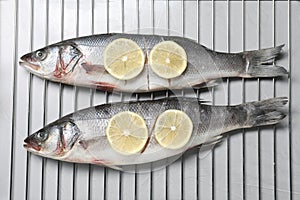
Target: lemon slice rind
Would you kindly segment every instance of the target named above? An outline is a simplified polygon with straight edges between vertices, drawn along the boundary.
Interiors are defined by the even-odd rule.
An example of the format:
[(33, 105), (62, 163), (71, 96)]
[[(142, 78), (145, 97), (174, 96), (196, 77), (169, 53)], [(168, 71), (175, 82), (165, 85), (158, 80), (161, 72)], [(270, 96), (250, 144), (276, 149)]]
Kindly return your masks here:
[(144, 67), (145, 61), (145, 56), (143, 51), (136, 42), (130, 39), (122, 38), (118, 38), (109, 43), (106, 47), (104, 51), (104, 66), (107, 72), (115, 78), (121, 80), (128, 80), (132, 79), (137, 76), (141, 73)]
[(124, 111), (117, 114), (111, 117), (106, 128), (106, 135), (110, 145), (115, 151), (121, 154), (128, 155), (134, 154), (140, 152), (144, 147), (147, 142), (148, 138), (148, 129), (144, 120), (141, 116), (133, 112), (128, 111)]
[(187, 55), (185, 51), (180, 45), (175, 42), (171, 41), (164, 41), (155, 45), (151, 51), (150, 50), (149, 62), (150, 66), (154, 73), (155, 73), (162, 78), (167, 79), (169, 79), (174, 78), (179, 76), (186, 70), (187, 66)]
[(188, 115), (184, 112), (179, 110), (175, 110), (171, 109), (164, 112), (160, 114), (156, 121), (154, 129), (154, 135), (157, 142), (163, 147), (169, 149), (179, 149), (185, 146), (189, 141), (191, 137), (193, 130), (193, 125), (192, 121)]

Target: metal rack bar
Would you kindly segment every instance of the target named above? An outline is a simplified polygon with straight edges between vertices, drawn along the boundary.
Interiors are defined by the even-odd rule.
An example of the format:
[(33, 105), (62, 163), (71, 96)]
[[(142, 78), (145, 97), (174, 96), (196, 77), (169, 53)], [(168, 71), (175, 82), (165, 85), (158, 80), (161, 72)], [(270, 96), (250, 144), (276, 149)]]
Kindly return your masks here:
[[(47, 103), (48, 91), (48, 80), (45, 79), (44, 82), (43, 93), (43, 127), (46, 125), (47, 121)], [(41, 182), (42, 184), (41, 189), (41, 199), (45, 199), (45, 169), (47, 161), (47, 159), (43, 158), (42, 159), (42, 175)], [(49, 0), (46, 0), (46, 20), (45, 27), (46, 29), (45, 34), (45, 44), (48, 45), (49, 41)]]
[[(46, 124), (47, 120), (47, 105), (48, 87), (48, 82), (45, 78), (44, 82), (43, 93), (44, 93), (43, 98), (43, 128)], [(47, 160), (44, 158), (42, 158), (42, 172), (41, 185), (42, 183), (41, 190), (41, 199), (45, 199), (45, 178), (45, 172), (46, 164)], [(49, 0), (47, 0), (46, 3), (46, 22), (45, 26), (46, 30), (45, 35), (45, 44), (48, 45), (49, 35), (48, 37), (49, 27)]]
[[(107, 199), (107, 190), (106, 192), (107, 188), (106, 186), (107, 184), (107, 178), (108, 168), (107, 170), (104, 166), (103, 170), (104, 172), (104, 178), (103, 183), (104, 181), (103, 194), (103, 199)], [(105, 103), (106, 103), (110, 102), (108, 100), (109, 96), (107, 90), (105, 93)], [(108, 20), (107, 23), (109, 23)], [(108, 24), (107, 27), (109, 27)]]
[(123, 34), (124, 30), (124, 21), (125, 20), (124, 13), (124, 0), (121, 0), (121, 31)]
[[(181, 182), (180, 188), (181, 190), (181, 194), (180, 199), (183, 199), (184, 197), (184, 167), (185, 157), (183, 154), (180, 158), (180, 162), (181, 166), (180, 166)], [(184, 8), (185, 10), (184, 0), (181, 0), (181, 18), (182, 22), (181, 26), (182, 24), (181, 30), (182, 28), (182, 34), (181, 32), (182, 37), (185, 37), (185, 15)], [(184, 96), (184, 90), (181, 90), (182, 94), (180, 95)]]
[(107, 33), (109, 33), (110, 27), (109, 22), (110, 8), (109, 10), (110, 4), (109, 2), (111, 1), (109, 0), (106, 1), (106, 7), (107, 5), (106, 10), (107, 14), (106, 12), (107, 16), (106, 15), (107, 19), (107, 23), (106, 21), (107, 24), (106, 25)]
[[(41, 187), (41, 199), (45, 199), (45, 171), (47, 160), (46, 158), (42, 158), (42, 167), (41, 184), (42, 184)], [(42, 106), (44, 107), (43, 110), (43, 126), (47, 125), (46, 124), (46, 117), (47, 113), (46, 115), (47, 109), (47, 93), (48, 83), (45, 79), (44, 82), (44, 87), (43, 91), (44, 89), (43, 101), (44, 105)]]
[[(245, 146), (246, 142), (245, 137), (245, 129), (243, 129), (242, 134), (242, 180), (243, 178), (242, 191), (243, 199), (247, 198), (246, 197), (246, 188), (245, 184), (246, 178), (245, 168), (246, 164), (245, 155), (246, 157), (245, 150)], [(242, 51), (245, 51), (245, 0), (242, 0), (242, 42)], [(242, 103), (245, 103), (245, 93), (246, 92), (245, 85), (245, 78), (242, 78)]]
[[(76, 189), (77, 172), (78, 167), (77, 163), (73, 163), (73, 175), (72, 192), (72, 199), (75, 200), (76, 198), (76, 192), (75, 192), (77, 188)], [(79, 13), (80, 5), (79, 0), (76, 0), (76, 35), (74, 36), (78, 37), (79, 35)], [(78, 109), (78, 87), (76, 86), (75, 85), (73, 89), (74, 91), (74, 111), (75, 113)]]
[[(106, 16), (106, 30), (108, 34), (110, 30), (109, 18), (110, 20), (110, 5), (109, 0), (107, 0), (106, 3), (106, 13), (107, 11)], [(103, 195), (103, 199), (107, 199), (107, 183), (108, 169), (104, 168), (103, 171), (104, 169), (104, 182)], [(108, 92), (105, 92), (105, 103), (108, 103), (108, 100), (109, 96)]]
[[(31, 132), (31, 116), (30, 112), (31, 108), (31, 98), (32, 92), (31, 88), (32, 82), (32, 75), (30, 72), (28, 79), (28, 83), (27, 83), (29, 88), (28, 93), (28, 107), (27, 119), (28, 117), (27, 126), (27, 130), (28, 136)], [(29, 196), (29, 187), (30, 189), (29, 180), (30, 174), (29, 170), (31, 165), (30, 166), (31, 160), (30, 162), (31, 155), (28, 151), (27, 153), (26, 166), (26, 187), (25, 191), (26, 200), (30, 199)]]
[[(166, 27), (167, 29), (167, 35), (170, 35), (170, 4), (169, 0), (166, 0), (166, 19), (167, 25), (166, 23), (167, 27)], [(168, 189), (167, 184), (168, 186), (168, 180), (169, 174), (168, 176), (169, 170), (169, 166), (168, 164), (165, 168), (166, 171), (165, 176), (166, 176), (165, 179), (166, 179), (165, 188), (166, 192), (165, 193), (166, 196), (165, 197), (166, 200), (169, 198)], [(166, 95), (164, 96), (169, 97), (169, 91), (166, 91)]]
[[(92, 182), (93, 168), (91, 164), (89, 164), (88, 173), (88, 194), (87, 198), (90, 199), (91, 199), (91, 188)], [(91, 34), (94, 34), (95, 32), (95, 0), (91, 0), (91, 5), (92, 3), (91, 10), (91, 14), (92, 12), (91, 19), (92, 24), (91, 29)], [(96, 89), (92, 89), (91, 87), (90, 92), (90, 106), (94, 106), (94, 100)]]
[[(152, 167), (152, 163), (150, 163), (150, 167), (149, 176), (150, 181), (149, 188), (150, 186), (149, 191), (149, 199), (153, 199), (153, 196), (152, 192), (153, 194), (153, 188), (152, 190), (153, 186), (153, 178)], [(150, 99), (153, 100), (154, 100), (154, 94), (155, 93), (151, 92), (151, 96)]]
[(139, 5), (139, 0), (136, 0), (136, 13), (137, 17), (136, 15), (137, 19), (137, 33), (140, 33), (140, 20)]
[[(139, 35), (140, 31), (140, 5), (139, 0), (136, 0), (136, 9), (137, 25), (137, 32)], [(134, 171), (134, 195), (136, 199), (137, 195), (137, 175), (136, 171), (137, 173), (137, 168), (135, 164)], [(136, 99), (138, 102), (139, 98), (139, 94), (136, 94)]]
[[(88, 174), (88, 194), (87, 198), (90, 199), (91, 199), (92, 186), (92, 182), (93, 170), (94, 169), (92, 165), (90, 164), (89, 163)], [(96, 90), (92, 89), (90, 91), (90, 106), (94, 106), (94, 99), (93, 101), (94, 97), (95, 91)]]
[[(123, 34), (124, 30), (124, 19), (125, 21), (124, 17), (125, 19), (124, 14), (124, 0), (121, 0), (121, 31)], [(117, 172), (119, 173), (119, 186), (118, 184), (119, 190), (119, 199), (122, 199), (122, 186), (123, 176), (123, 172), (121, 171)], [(124, 95), (122, 91), (120, 94), (120, 101), (123, 101), (124, 99)]]
[[(228, 134), (227, 139), (227, 175), (227, 200), (231, 199), (230, 192), (230, 134)], [(229, 54), (230, 52), (230, 16), (230, 0), (227, 0), (227, 36), (227, 50)], [(229, 107), (230, 103), (230, 80), (231, 79), (227, 78), (227, 104)]]
[[(180, 199), (184, 199), (184, 168), (185, 156), (183, 155), (179, 158), (180, 164), (180, 183), (181, 181), (180, 186), (180, 191), (181, 189), (180, 195)], [(184, 97), (185, 95), (185, 93), (183, 89), (181, 92), (181, 96)]]
[[(119, 191), (119, 196), (118, 194), (119, 199), (122, 199), (122, 183), (123, 179), (122, 178), (123, 172), (121, 171), (117, 172), (119, 173), (119, 185), (118, 183)], [(123, 92), (121, 92), (120, 95), (120, 101), (123, 102), (124, 100)], [(122, 22), (122, 26), (123, 28), (123, 24)]]
[[(199, 163), (200, 165), (199, 159), (199, 155), (198, 157), (200, 150), (200, 148), (197, 152), (196, 157), (197, 155), (196, 162), (196, 199), (198, 199), (200, 198), (199, 191), (199, 183), (200, 185), (199, 176)], [(196, 9), (196, 16), (197, 14), (196, 18), (197, 26), (196, 32), (197, 34), (197, 38), (196, 40), (198, 44), (200, 41), (200, 24), (199, 26), (200, 20), (200, 16), (199, 16), (200, 14), (199, 9), (200, 11), (199, 5), (200, 7), (199, 0), (197, 0)], [(200, 97), (200, 89), (197, 89), (197, 95), (196, 93), (198, 100)]]
[[(61, 182), (61, 174), (62, 162), (60, 161), (58, 161), (57, 166), (58, 173), (57, 182), (57, 199), (61, 199), (61, 190), (60, 186)], [(60, 83), (59, 86), (59, 118), (63, 117), (62, 116), (63, 97), (63, 95), (64, 85)], [(63, 28), (62, 30), (63, 33)], [(61, 26), (63, 27), (63, 25)]]
[(14, 158), (15, 150), (14, 145), (15, 145), (16, 125), (16, 95), (17, 88), (16, 84), (17, 80), (17, 68), (18, 64), (17, 60), (18, 48), (18, 43), (19, 23), (19, 18), (18, 20), (19, 12), (19, 1), (15, 0), (14, 29), (15, 32), (14, 37), (14, 43), (15, 41), (13, 55), (14, 64), (14, 68), (13, 72), (14, 72), (13, 78), (12, 89), (13, 93), (12, 112), (11, 126), (12, 132), (11, 140), (10, 159), (10, 164), (9, 193), (9, 199), (13, 199), (14, 175), (14, 167), (15, 169), (14, 162)]
[(151, 0), (151, 4), (150, 8), (151, 12), (151, 18), (150, 16), (151, 20), (152, 34), (156, 33), (155, 32), (155, 21), (154, 17), (155, 13), (154, 8), (154, 0)]
[(12, 112), (11, 126), (12, 132), (11, 140), (10, 159), (10, 164), (9, 193), (9, 199), (13, 199), (14, 175), (14, 168), (15, 170), (14, 161), (15, 150), (14, 145), (15, 145), (16, 129), (16, 101), (17, 81), (17, 68), (18, 64), (17, 60), (18, 48), (18, 36), (19, 26), (18, 28), (19, 22), (18, 17), (19, 5), (19, 1), (15, 0), (15, 4), (14, 25), (14, 33), (15, 31), (14, 38), (14, 43), (13, 60), (14, 64), (13, 73), (13, 78), (12, 89), (13, 93)]
[(169, 17), (170, 19), (169, 8), (169, 0), (166, 0), (166, 5), (167, 3), (166, 8), (166, 15), (167, 27), (166, 27), (168, 32), (167, 35), (170, 35), (170, 22), (168, 21), (170, 21)]
[[(258, 197), (260, 200), (262, 196), (261, 185), (261, 131), (259, 127), (257, 129), (258, 141), (257, 139), (258, 153)], [(261, 28), (260, 24), (261, 20), (261, 9), (260, 0), (257, 0), (257, 30), (258, 44), (258, 49), (262, 48), (261, 47)], [(258, 100), (262, 99), (261, 98), (261, 83), (260, 78), (257, 78), (257, 84), (258, 96)]]
[[(169, 172), (168, 168), (169, 170), (169, 166), (168, 164), (165, 168), (166, 172), (166, 177), (165, 190), (166, 190), (165, 194), (165, 198), (166, 200), (170, 198), (167, 197), (169, 197), (167, 184), (168, 184), (168, 170)], [(171, 96), (169, 95), (169, 91), (166, 91), (166, 97), (167, 97)]]
[[(57, 179), (57, 198), (58, 200), (61, 199), (61, 192), (60, 188), (61, 180), (61, 173), (62, 163), (61, 161), (57, 161), (57, 172), (58, 170)], [(59, 110), (58, 117), (61, 118), (62, 116), (63, 97), (63, 95), (64, 85), (61, 83), (59, 83), (59, 106), (58, 110)], [(64, 38), (64, 21), (65, 15), (64, 17), (65, 7), (65, 1), (63, 0), (61, 0), (61, 35), (60, 37), (62, 41)]]
[[(31, 99), (32, 93), (32, 80), (33, 78), (32, 73), (29, 73), (28, 78), (28, 100), (27, 111), (28, 109), (27, 118), (27, 135), (28, 137), (31, 133), (31, 109), (32, 97)], [(30, 187), (29, 182), (30, 173), (29, 171), (31, 164), (31, 159), (30, 159), (32, 155), (28, 152), (27, 151), (26, 166), (26, 189), (25, 196), (26, 200), (30, 199), (29, 195), (29, 191)], [(35, 1), (31, 0), (30, 25), (30, 51), (34, 50), (33, 49), (34, 31), (34, 2)]]
[[(274, 164), (273, 166), (274, 174), (273, 179), (274, 177), (274, 189), (273, 187), (274, 193), (274, 199), (276, 200), (277, 198), (277, 146), (276, 148), (277, 138), (276, 127), (274, 124), (273, 129), (273, 160)], [(273, 27), (272, 28), (273, 45), (275, 48), (276, 44), (276, 37), (275, 33), (276, 27), (276, 19), (275, 4), (275, 0), (272, 0), (272, 24)], [(276, 78), (273, 78), (273, 97), (276, 97)], [(275, 66), (276, 61), (274, 61), (273, 64)]]
[[(151, 0), (151, 16), (152, 20), (151, 22), (152, 30), (152, 34), (155, 34), (155, 11), (154, 0)], [(153, 186), (153, 178), (152, 167), (152, 163), (150, 163), (149, 180), (150, 178), (149, 191), (149, 199), (153, 199), (153, 188), (152, 190)], [(151, 92), (151, 100), (154, 100), (154, 94), (155, 93)]]
[[(72, 177), (72, 199), (75, 200), (76, 198), (76, 192), (75, 192), (77, 188), (76, 185), (77, 173), (78, 165), (77, 163), (73, 163), (72, 166), (73, 170), (72, 175), (73, 179)], [(74, 91), (73, 96), (74, 94), (74, 111), (75, 113), (78, 109), (78, 87), (76, 86), (74, 86), (73, 91)], [(78, 23), (78, 18), (77, 20), (77, 25)], [(76, 37), (78, 37), (77, 35)]]
[[(60, 200), (61, 198), (60, 186), (61, 182), (61, 171), (62, 163), (61, 161), (57, 161), (57, 172), (58, 170), (57, 179), (57, 199)], [(59, 86), (59, 119), (62, 115), (62, 111), (63, 97), (63, 90), (64, 88), (63, 84), (60, 83)]]
[(288, 12), (287, 10), (288, 16), (288, 69), (289, 73), (288, 86), (289, 93), (288, 96), (289, 100), (288, 109), (288, 128), (289, 134), (288, 133), (289, 142), (289, 167), (290, 193), (290, 200), (294, 199), (293, 198), (293, 172), (292, 161), (293, 157), (292, 152), (293, 151), (292, 144), (293, 139), (292, 136), (292, 117), (291, 113), (292, 107), (292, 88), (291, 90), (292, 76), (291, 57), (291, 12), (291, 0), (288, 0)]
[[(211, 192), (212, 200), (216, 199), (215, 198), (215, 148), (212, 148), (211, 161), (212, 174), (211, 179), (212, 184), (211, 188)], [(212, 36), (212, 40), (211, 47), (213, 51), (215, 48), (215, 0), (211, 0), (211, 4), (212, 22)], [(211, 89), (212, 101), (212, 105), (216, 104), (215, 103), (215, 91), (213, 86)]]

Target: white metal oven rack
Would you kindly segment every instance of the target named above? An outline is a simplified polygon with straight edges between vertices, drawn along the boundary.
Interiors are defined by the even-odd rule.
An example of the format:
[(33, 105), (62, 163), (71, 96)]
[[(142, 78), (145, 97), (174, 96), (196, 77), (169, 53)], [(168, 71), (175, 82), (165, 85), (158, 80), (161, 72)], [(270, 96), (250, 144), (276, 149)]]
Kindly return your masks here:
[[(205, 0), (199, 1), (191, 0), (60, 0), (0, 0), (0, 161), (0, 199), (131, 199), (281, 199), (300, 199), (300, 162), (299, 158), (300, 128), (299, 90), (300, 76), (300, 3), (296, 1), (271, 1)], [(226, 138), (224, 142), (209, 152), (202, 152), (197, 149), (190, 151), (177, 161), (161, 169), (146, 173), (125, 173), (97, 166), (65, 163), (39, 157), (26, 152), (22, 145), (25, 137), (54, 120), (70, 112), (93, 105), (133, 98), (125, 94), (113, 94), (49, 82), (34, 76), (18, 66), (19, 57), (27, 52), (64, 39), (80, 36), (108, 32), (123, 32), (177, 35), (191, 38), (215, 50), (229, 52), (235, 52), (274, 46), (285, 43), (284, 54), (277, 63), (286, 67), (290, 72), (290, 77), (283, 79), (257, 79), (253, 80), (235, 79), (225, 79), (221, 85), (209, 92), (196, 91), (201, 98), (211, 100), (213, 104), (234, 104), (277, 96), (288, 96), (290, 101), (287, 107), (289, 115), (280, 125), (268, 128), (237, 131)], [(154, 99), (169, 94), (160, 92), (135, 96), (136, 100), (148, 98)], [(134, 171), (139, 172), (140, 168), (138, 165)], [(181, 95), (189, 95), (184, 90)]]

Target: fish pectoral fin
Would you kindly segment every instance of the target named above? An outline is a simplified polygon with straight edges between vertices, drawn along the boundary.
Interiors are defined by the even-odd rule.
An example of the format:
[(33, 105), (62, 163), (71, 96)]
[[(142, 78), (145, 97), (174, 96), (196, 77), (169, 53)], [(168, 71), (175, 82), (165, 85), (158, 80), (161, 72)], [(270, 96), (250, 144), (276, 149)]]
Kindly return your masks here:
[(123, 171), (124, 170), (120, 167), (110, 164), (104, 160), (95, 160), (97, 159), (93, 160), (92, 159), (91, 163), (97, 165), (103, 166), (114, 169), (119, 171)]
[(96, 165), (108, 167), (117, 170), (122, 171), (124, 170), (120, 167), (116, 166), (112, 164), (109, 161), (105, 160), (97, 159), (96, 160), (95, 155), (91, 154), (91, 152), (89, 150), (89, 146), (94, 145), (97, 141), (97, 139), (95, 138), (91, 139), (80, 140), (79, 143), (84, 150), (86, 150), (86, 153), (90, 154), (93, 159), (90, 161), (91, 163)]
[(98, 137), (86, 138), (80, 138), (79, 142), (78, 142), (80, 145), (84, 150), (88, 150), (88, 148), (89, 146), (97, 144), (98, 141), (102, 139), (101, 136), (96, 136)]
[(81, 65), (86, 72), (87, 73), (102, 73), (106, 72), (106, 70), (103, 65), (92, 64), (88, 63), (82, 63)]
[(83, 149), (87, 150), (88, 146), (88, 143), (84, 140), (80, 140), (79, 143)]

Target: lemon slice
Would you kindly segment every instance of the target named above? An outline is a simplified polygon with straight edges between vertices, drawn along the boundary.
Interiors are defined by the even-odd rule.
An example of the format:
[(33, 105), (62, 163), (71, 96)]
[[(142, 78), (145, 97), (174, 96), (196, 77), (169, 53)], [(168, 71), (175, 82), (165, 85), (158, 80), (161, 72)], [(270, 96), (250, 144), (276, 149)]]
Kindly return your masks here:
[(141, 151), (144, 147), (147, 141), (148, 137), (148, 130), (145, 122), (143, 118), (137, 114), (129, 111), (124, 111), (126, 112), (121, 112), (113, 116), (110, 120), (106, 129), (106, 134), (109, 142), (112, 148), (116, 151), (122, 154), (133, 154)]
[(181, 111), (177, 110), (168, 110), (159, 115), (157, 119), (154, 129), (154, 134), (157, 141), (161, 146), (170, 149), (177, 149), (181, 148), (188, 143), (189, 140), (192, 134), (193, 128), (193, 124), (191, 120), (187, 114)]
[(168, 79), (177, 77), (181, 75), (185, 70), (187, 66), (187, 56), (185, 51), (181, 46), (176, 43), (172, 41), (164, 41), (154, 46), (150, 53), (150, 58), (149, 62), (152, 69), (157, 75), (163, 78)]
[(145, 57), (144, 53), (137, 43), (129, 39), (120, 38), (113, 41), (107, 45), (104, 51), (104, 66), (107, 71), (114, 77), (121, 80), (127, 80), (131, 79), (135, 77), (141, 73), (143, 69), (145, 61)]

